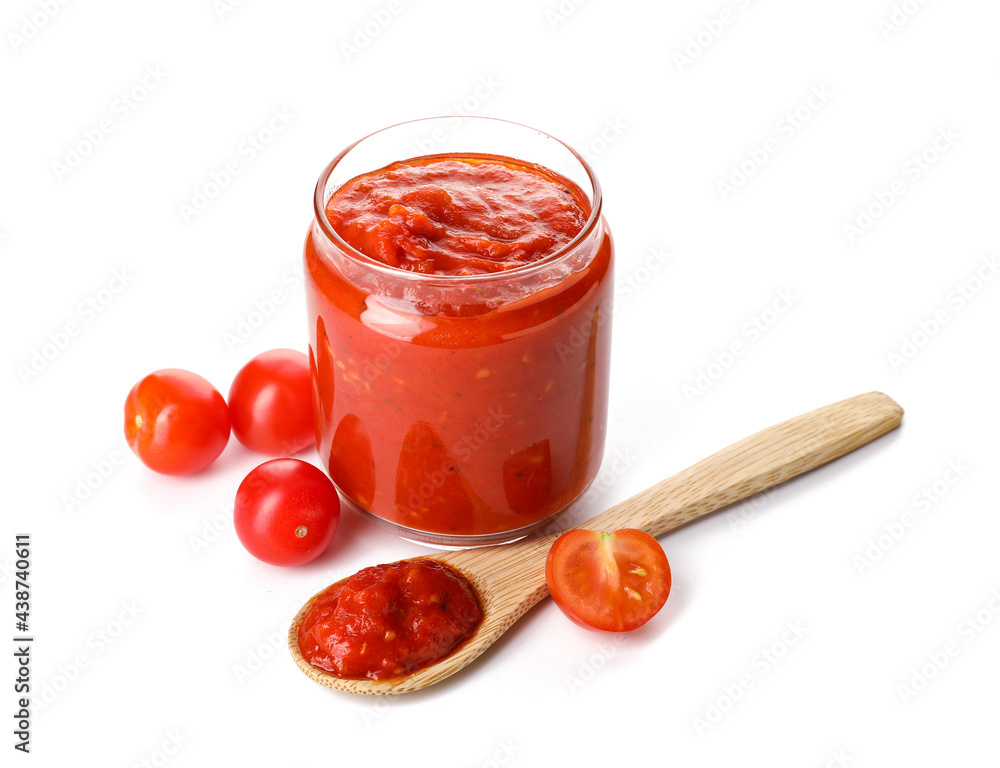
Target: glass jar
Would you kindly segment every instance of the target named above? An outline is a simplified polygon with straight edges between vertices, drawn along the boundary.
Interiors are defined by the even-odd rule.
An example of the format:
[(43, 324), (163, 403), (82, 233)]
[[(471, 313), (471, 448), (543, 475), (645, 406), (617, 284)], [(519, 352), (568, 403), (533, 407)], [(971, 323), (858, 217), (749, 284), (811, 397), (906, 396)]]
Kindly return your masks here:
[[(343, 150), (322, 173), (315, 192), (315, 217), (305, 244), (305, 267), (317, 439), (321, 459), (346, 502), (406, 538), (435, 545), (471, 546), (516, 540), (539, 528), (581, 496), (599, 471), (606, 433), (613, 281), (613, 244), (602, 214), (601, 189), (591, 168), (581, 156), (560, 141), (525, 126), (491, 118), (453, 117), (411, 121), (376, 132)], [(332, 227), (325, 212), (330, 197), (344, 182), (397, 161), (429, 156), (469, 157), (472, 149), (476, 157), (499, 158), (545, 169), (575, 184), (591, 207), (584, 228), (565, 246), (533, 263), (498, 272), (459, 276), (420, 273), (387, 266), (352, 248)]]

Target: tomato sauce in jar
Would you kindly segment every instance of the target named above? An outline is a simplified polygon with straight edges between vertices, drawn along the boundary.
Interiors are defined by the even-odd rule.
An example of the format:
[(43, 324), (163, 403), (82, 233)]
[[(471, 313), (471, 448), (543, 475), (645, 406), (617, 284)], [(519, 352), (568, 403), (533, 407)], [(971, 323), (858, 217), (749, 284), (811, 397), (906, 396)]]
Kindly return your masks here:
[[(580, 496), (596, 475), (605, 445), (614, 247), (600, 212), (600, 188), (582, 158), (555, 141), (585, 171), (580, 184), (546, 166), (498, 154), (446, 153), (391, 162), (340, 181), (344, 161), (375, 134), (342, 153), (327, 170), (317, 187), (316, 218), (306, 243), (305, 257), (318, 447), (330, 475), (348, 501), (409, 538), (446, 545), (493, 543), (517, 538), (540, 526)], [(531, 132), (521, 126), (479, 118), (469, 118)]]

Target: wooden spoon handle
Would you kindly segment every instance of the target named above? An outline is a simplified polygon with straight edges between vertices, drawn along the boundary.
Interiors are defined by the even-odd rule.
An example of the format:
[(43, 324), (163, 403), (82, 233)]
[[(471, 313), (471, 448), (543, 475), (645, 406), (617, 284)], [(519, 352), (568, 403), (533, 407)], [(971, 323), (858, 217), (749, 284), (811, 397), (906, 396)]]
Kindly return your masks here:
[(613, 530), (626, 527), (639, 528), (656, 536), (815, 468), (847, 453), (894, 429), (901, 423), (903, 409), (887, 395), (879, 392), (869, 392), (820, 408), (765, 429), (726, 448), (622, 502), (585, 522), (580, 527), (597, 530)]

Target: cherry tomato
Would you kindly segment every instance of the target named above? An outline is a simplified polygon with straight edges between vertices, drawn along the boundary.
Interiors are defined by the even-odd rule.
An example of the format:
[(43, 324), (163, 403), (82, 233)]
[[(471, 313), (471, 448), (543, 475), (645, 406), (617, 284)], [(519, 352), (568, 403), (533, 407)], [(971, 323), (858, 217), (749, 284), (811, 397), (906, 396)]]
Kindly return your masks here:
[(274, 456), (282, 456), (297, 453), (315, 442), (312, 383), (308, 357), (304, 353), (289, 349), (275, 349), (263, 353), (250, 360), (235, 376), (229, 392), (229, 403), (233, 432), (241, 443), (252, 450)]
[(221, 454), (230, 437), (230, 416), (225, 400), (210, 382), (198, 375), (182, 369), (164, 369), (144, 377), (130, 391), (125, 403), (125, 437), (132, 451), (151, 469), (167, 475), (182, 475), (197, 472), (209, 465)]
[(332, 482), (321, 470), (306, 462), (291, 458), (280, 458), (262, 463), (248, 474), (237, 490), (234, 512), (234, 526), (239, 539), (248, 552), (263, 562), (275, 565), (300, 565), (314, 559), (327, 549), (336, 531), (340, 516), (340, 501)]
[(641, 530), (624, 529), (612, 532), (572, 530), (559, 537), (550, 549), (546, 563), (546, 581), (556, 603), (571, 620), (589, 629), (613, 632), (629, 631), (646, 623), (661, 609), (668, 597), (671, 585), (671, 575), (667, 558), (657, 540)]

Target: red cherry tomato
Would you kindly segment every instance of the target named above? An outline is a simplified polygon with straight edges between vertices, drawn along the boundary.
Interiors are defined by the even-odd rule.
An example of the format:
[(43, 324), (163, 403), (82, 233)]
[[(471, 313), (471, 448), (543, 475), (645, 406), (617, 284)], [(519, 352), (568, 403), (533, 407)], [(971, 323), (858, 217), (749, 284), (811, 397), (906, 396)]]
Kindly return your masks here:
[(324, 473), (312, 464), (293, 458), (281, 458), (262, 463), (248, 474), (237, 490), (234, 512), (234, 526), (239, 539), (248, 552), (264, 562), (275, 565), (299, 565), (314, 559), (327, 549), (338, 526), (340, 515), (340, 501), (332, 482)]
[(127, 442), (134, 453), (150, 468), (163, 474), (182, 475), (197, 472), (212, 463), (226, 447), (230, 433), (230, 416), (225, 400), (210, 382), (198, 375), (182, 369), (165, 369), (146, 376), (131, 389), (126, 400), (124, 429)]
[(282, 456), (297, 453), (315, 442), (311, 375), (308, 358), (304, 353), (289, 349), (276, 349), (262, 353), (251, 360), (236, 374), (229, 392), (229, 403), (233, 432), (241, 443), (252, 450), (274, 456)]
[(641, 530), (624, 529), (612, 532), (572, 530), (559, 537), (550, 549), (546, 564), (546, 581), (555, 602), (570, 619), (586, 628), (612, 632), (630, 631), (646, 623), (661, 609), (668, 597), (671, 585), (671, 575), (667, 558), (657, 540)]

